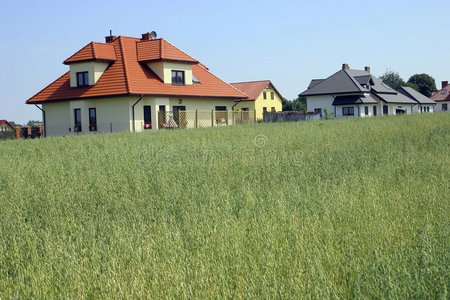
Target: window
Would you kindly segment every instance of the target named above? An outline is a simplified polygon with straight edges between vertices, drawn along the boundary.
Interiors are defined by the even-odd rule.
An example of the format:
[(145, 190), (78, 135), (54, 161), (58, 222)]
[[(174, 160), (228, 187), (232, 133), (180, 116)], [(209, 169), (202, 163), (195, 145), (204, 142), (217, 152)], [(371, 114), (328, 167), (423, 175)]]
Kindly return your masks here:
[(264, 90), (263, 95), (263, 99), (266, 100), (267, 98), (267, 94)]
[(144, 129), (152, 129), (151, 112), (151, 106), (143, 106), (144, 116)]
[(271, 112), (276, 112), (275, 107), (271, 107)]
[(180, 71), (172, 70), (172, 84), (175, 85), (183, 85), (185, 84), (184, 75), (184, 71)]
[(375, 106), (373, 106), (373, 115), (376, 116), (377, 116), (377, 107)]
[(443, 89), (441, 93), (443, 95), (445, 95), (447, 91), (446, 89)]
[(88, 86), (89, 84), (89, 79), (88, 72), (77, 72), (77, 86), (79, 87)]
[(89, 108), (89, 131), (97, 131), (97, 127), (96, 112), (96, 108)]
[(420, 111), (422, 114), (423, 110), (422, 106), (420, 106), (420, 107)]
[(243, 108), (242, 107), (242, 111), (249, 111), (249, 108), (247, 107)]
[(447, 111), (448, 109), (448, 105), (446, 104), (442, 104), (442, 111)]
[(82, 131), (81, 118), (81, 109), (74, 109), (74, 132), (80, 132)]
[(345, 116), (353, 116), (354, 114), (354, 107), (343, 107), (342, 110), (342, 114)]
[(267, 113), (267, 107), (263, 107), (263, 114)]
[(368, 116), (369, 114), (369, 107), (367, 106), (365, 106), (365, 115)]
[(228, 116), (227, 107), (225, 106), (215, 106), (215, 111), (216, 124), (219, 125), (224, 124), (228, 124)]
[(274, 100), (274, 92), (271, 92), (271, 100)]
[(192, 74), (192, 79), (194, 84), (200, 84), (200, 81), (193, 75)]
[(430, 112), (430, 108), (431, 107), (427, 106), (427, 112)]
[(388, 107), (389, 106), (385, 105), (383, 107), (383, 115), (388, 115)]

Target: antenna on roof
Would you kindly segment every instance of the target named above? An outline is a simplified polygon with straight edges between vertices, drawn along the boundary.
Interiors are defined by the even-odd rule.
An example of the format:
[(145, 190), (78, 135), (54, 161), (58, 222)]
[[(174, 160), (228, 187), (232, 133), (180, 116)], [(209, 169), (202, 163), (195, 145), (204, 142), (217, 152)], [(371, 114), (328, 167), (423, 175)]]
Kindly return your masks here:
[(157, 37), (157, 33), (154, 31), (153, 30), (150, 34), (152, 39), (156, 39)]
[(112, 30), (110, 30), (110, 36), (112, 36)]

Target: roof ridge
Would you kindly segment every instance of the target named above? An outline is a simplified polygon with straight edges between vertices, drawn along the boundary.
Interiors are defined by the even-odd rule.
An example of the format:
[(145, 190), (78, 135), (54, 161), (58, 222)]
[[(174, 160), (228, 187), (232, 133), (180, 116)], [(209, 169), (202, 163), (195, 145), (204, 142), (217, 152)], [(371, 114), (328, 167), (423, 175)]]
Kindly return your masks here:
[(94, 42), (91, 42), (91, 45), (94, 59), (97, 59), (96, 55)]
[(257, 80), (253, 81), (249, 81), (235, 82), (229, 84), (232, 84), (246, 83), (250, 83), (263, 82), (272, 82), (269, 80)]
[(122, 40), (121, 36), (119, 36), (118, 39), (119, 40), (118, 42), (120, 50), (122, 57), (122, 61), (124, 72), (126, 88), (127, 92), (130, 93), (129, 82), (127, 67), (127, 65), (125, 61), (125, 57), (123, 49)]

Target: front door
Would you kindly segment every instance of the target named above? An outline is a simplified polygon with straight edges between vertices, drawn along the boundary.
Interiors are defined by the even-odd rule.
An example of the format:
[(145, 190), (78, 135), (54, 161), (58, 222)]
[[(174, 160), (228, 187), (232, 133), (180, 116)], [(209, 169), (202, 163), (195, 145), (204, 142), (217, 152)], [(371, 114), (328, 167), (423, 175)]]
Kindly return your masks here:
[(184, 128), (186, 124), (186, 117), (184, 111), (186, 110), (185, 106), (173, 106), (173, 114), (174, 120), (178, 127), (179, 128)]

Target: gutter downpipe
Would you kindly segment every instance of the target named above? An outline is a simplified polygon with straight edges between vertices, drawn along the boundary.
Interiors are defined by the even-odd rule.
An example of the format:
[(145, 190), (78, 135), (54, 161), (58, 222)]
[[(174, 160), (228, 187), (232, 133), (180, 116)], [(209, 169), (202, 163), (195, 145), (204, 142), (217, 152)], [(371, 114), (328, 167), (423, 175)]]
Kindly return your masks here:
[(43, 133), (44, 137), (46, 137), (46, 120), (45, 111), (36, 104), (35, 105), (38, 109), (42, 111), (43, 117), (43, 126), (44, 124)]
[(235, 106), (239, 104), (240, 103), (242, 99), (239, 99), (232, 107), (232, 111), (234, 111)]
[(140, 102), (143, 98), (143, 95), (141, 95), (139, 99), (132, 105), (132, 112), (133, 128), (133, 132), (136, 132), (135, 123), (135, 111), (134, 109), (136, 104)]

